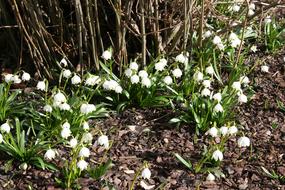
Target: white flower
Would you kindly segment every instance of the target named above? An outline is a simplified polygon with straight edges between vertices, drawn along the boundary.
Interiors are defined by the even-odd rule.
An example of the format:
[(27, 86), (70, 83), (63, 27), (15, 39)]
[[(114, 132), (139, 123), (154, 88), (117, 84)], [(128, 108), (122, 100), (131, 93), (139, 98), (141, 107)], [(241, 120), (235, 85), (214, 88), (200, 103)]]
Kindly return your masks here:
[(173, 70), (172, 73), (175, 78), (180, 78), (182, 75), (182, 71), (178, 68), (177, 68)]
[(222, 97), (221, 93), (217, 93), (213, 95), (213, 99), (219, 102), (221, 101)]
[(205, 88), (210, 88), (211, 86), (211, 81), (209, 80), (204, 80), (203, 83), (202, 83)]
[(248, 85), (250, 82), (249, 78), (247, 76), (244, 76), (240, 77), (240, 83), (246, 85)]
[(115, 87), (114, 91), (119, 94), (121, 94), (123, 90), (121, 86), (119, 85)]
[(250, 9), (248, 11), (248, 16), (250, 16), (254, 15), (255, 11), (254, 13), (254, 10)]
[(69, 146), (72, 148), (75, 148), (76, 147), (78, 142), (76, 138), (72, 138), (69, 142)]
[(82, 137), (82, 141), (85, 143), (91, 143), (93, 139), (93, 138), (92, 134), (88, 132), (89, 133), (84, 133)]
[(231, 47), (235, 48), (239, 46), (241, 42), (241, 40), (237, 38), (237, 39), (232, 40), (231, 43)]
[(215, 180), (215, 176), (211, 173), (209, 173), (206, 179), (208, 181), (214, 181)]
[(228, 134), (228, 127), (224, 126), (219, 129), (221, 134), (224, 136)]
[(133, 70), (137, 71), (139, 66), (138, 65), (136, 62), (131, 62), (129, 67), (132, 71)]
[(70, 128), (62, 128), (61, 135), (62, 138), (66, 139), (71, 136), (71, 132)]
[(65, 111), (69, 111), (71, 108), (69, 104), (67, 103), (60, 103), (62, 104), (58, 104), (60, 105), (58, 106), (60, 110)]
[(84, 121), (86, 122), (83, 122), (83, 129), (85, 130), (89, 130), (89, 126), (88, 122)]
[(43, 109), (46, 113), (47, 112), (51, 113), (52, 111), (52, 107), (49, 105), (45, 105)]
[(223, 153), (219, 150), (217, 150), (213, 152), (212, 159), (214, 159), (216, 161), (222, 161), (223, 159)]
[(264, 20), (265, 24), (268, 24), (272, 22), (271, 18), (269, 17), (271, 16), (267, 16)]
[(215, 45), (222, 44), (222, 41), (220, 37), (219, 36), (215, 36), (213, 39), (213, 42)]
[(103, 84), (103, 88), (107, 90), (115, 90), (117, 86), (121, 86), (118, 84), (119, 83), (114, 80), (106, 80)]
[(63, 77), (66, 78), (70, 78), (72, 74), (70, 70), (68, 69), (64, 69), (63, 72)]
[(238, 81), (234, 82), (233, 81), (232, 88), (238, 91), (241, 91), (241, 83)]
[(182, 52), (181, 54), (177, 55), (175, 59), (176, 62), (178, 62), (186, 64), (188, 63), (188, 58), (187, 53), (185, 56)]
[(238, 12), (240, 10), (240, 6), (236, 4), (231, 7), (231, 8), (234, 12)]
[(237, 133), (238, 131), (237, 127), (235, 126), (231, 126), (230, 128), (229, 126), (228, 133), (231, 135), (233, 135)]
[(250, 139), (248, 137), (242, 136), (244, 137), (240, 137), (238, 140), (238, 146), (241, 147), (246, 147), (250, 146)]
[(151, 177), (151, 170), (150, 172), (149, 168), (144, 168), (141, 174), (141, 177), (144, 179), (150, 179)]
[(85, 82), (85, 85), (92, 86), (93, 86), (100, 83), (101, 80), (99, 76), (92, 75), (88, 77)]
[(15, 84), (18, 84), (22, 82), (22, 81), (19, 77), (18, 75), (13, 75), (11, 79)]
[(219, 102), (214, 108), (214, 110), (213, 108), (214, 112), (223, 112), (224, 111), (222, 106)]
[(37, 84), (36, 88), (39, 90), (44, 91), (45, 91), (46, 85), (45, 86), (45, 81), (39, 81)]
[(68, 128), (69, 130), (70, 126), (69, 122), (65, 121), (67, 122), (63, 123), (64, 124), (60, 127), (64, 128)]
[(2, 124), (0, 128), (2, 132), (9, 133), (10, 131), (10, 126), (7, 122), (3, 124)]
[(80, 150), (79, 155), (79, 157), (89, 157), (90, 155), (90, 150), (88, 148), (84, 147), (83, 146)]
[(52, 149), (48, 149), (45, 154), (44, 157), (46, 160), (51, 160), (55, 158), (56, 154), (56, 152)]
[(54, 100), (55, 102), (59, 102), (62, 103), (67, 101), (67, 100), (64, 94), (60, 92), (58, 92), (58, 93), (54, 95)]
[(26, 72), (25, 71), (22, 75), (22, 80), (25, 81), (29, 81), (31, 78), (30, 74)]
[(105, 147), (107, 149), (109, 146), (109, 141), (107, 136), (105, 135), (101, 135), (98, 139), (98, 144)]
[(223, 51), (225, 47), (224, 46), (222, 43), (218, 43), (220, 44), (217, 44), (218, 49), (222, 51)]
[(166, 76), (163, 80), (165, 84), (169, 85), (173, 83), (173, 78), (172, 80), (171, 76)]
[(134, 75), (132, 76), (131, 77), (131, 82), (132, 84), (136, 84), (139, 83), (139, 79), (140, 80), (138, 75)]
[(214, 70), (212, 66), (208, 66), (205, 71), (206, 71), (207, 74), (212, 75), (214, 74)]
[(249, 9), (255, 10), (255, 4), (254, 3), (250, 3), (249, 5)]
[(247, 96), (241, 93), (238, 98), (239, 103), (247, 103)]
[(80, 160), (79, 162), (78, 160), (77, 166), (81, 171), (86, 170), (88, 166), (88, 163), (84, 160)]
[(212, 32), (208, 30), (209, 31), (207, 31), (203, 34), (203, 38), (207, 38), (211, 36), (212, 34)]
[(125, 74), (129, 79), (132, 75), (133, 71), (129, 68), (127, 69), (126, 69), (124, 73), (125, 73)]
[(79, 76), (75, 74), (71, 79), (71, 83), (75, 85), (77, 85), (77, 84), (81, 83), (81, 78)]
[(4, 142), (3, 141), (3, 137), (1, 133), (0, 135), (0, 143)]
[(140, 70), (138, 74), (141, 78), (147, 78), (148, 77), (148, 73), (144, 70)]
[(13, 78), (13, 74), (5, 74), (4, 79), (5, 77), (5, 82), (8, 83), (14, 81), (12, 80)]
[(209, 129), (207, 133), (211, 136), (213, 137), (217, 137), (218, 135), (218, 129), (215, 127), (213, 127)]
[(199, 71), (197, 71), (196, 73), (195, 71), (194, 78), (197, 82), (204, 80), (203, 79), (203, 73)]
[(94, 104), (84, 104), (86, 103), (82, 104), (80, 108), (80, 112), (83, 114), (88, 114), (96, 110), (96, 108)]
[(257, 47), (258, 46), (254, 45), (252, 46), (251, 46), (250, 50), (255, 53), (257, 51)]
[(60, 65), (63, 67), (67, 67), (68, 64), (66, 59), (64, 58), (62, 58), (61, 62), (60, 60)]
[(142, 84), (142, 86), (144, 86), (148, 88), (151, 86), (151, 80), (148, 78), (143, 78), (141, 82)]
[(104, 51), (101, 57), (105, 60), (107, 60), (111, 59), (112, 55), (112, 52), (108, 50), (107, 50), (105, 51)]
[(261, 66), (261, 71), (265, 73), (268, 73), (269, 71), (269, 66), (265, 65)]
[(205, 88), (201, 91), (201, 95), (205, 97), (210, 96), (211, 95), (211, 91), (207, 88)]
[(167, 65), (167, 63), (166, 59), (160, 59), (160, 61), (155, 64), (155, 70), (159, 71), (163, 71), (164, 70), (166, 65)]

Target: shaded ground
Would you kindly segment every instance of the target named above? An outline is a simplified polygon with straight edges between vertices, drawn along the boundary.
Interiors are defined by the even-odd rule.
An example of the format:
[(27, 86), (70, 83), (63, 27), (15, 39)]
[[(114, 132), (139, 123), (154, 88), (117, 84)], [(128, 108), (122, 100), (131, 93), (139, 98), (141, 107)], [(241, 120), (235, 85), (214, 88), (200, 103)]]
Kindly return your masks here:
[[(266, 60), (270, 66), (270, 73), (264, 74), (257, 69), (250, 76), (252, 89), (255, 93), (251, 101), (247, 104), (238, 108), (238, 113), (237, 121), (244, 127), (243, 132), (251, 138), (252, 147), (244, 150), (237, 148), (235, 139), (229, 141), (222, 168), (226, 177), (211, 183), (205, 181), (205, 175), (197, 175), (187, 169), (174, 158), (173, 153), (178, 153), (189, 159), (194, 163), (198, 161), (200, 157), (203, 144), (201, 138), (194, 144), (193, 137), (193, 133), (189, 131), (189, 126), (184, 126), (177, 128), (166, 123), (171, 117), (171, 112), (166, 110), (150, 110), (146, 111), (140, 110), (128, 110), (119, 116), (113, 117), (103, 121), (98, 124), (103, 130), (108, 130), (114, 143), (110, 153), (114, 166), (99, 183), (91, 179), (80, 179), (80, 183), (87, 189), (98, 189), (100, 185), (107, 182), (113, 185), (117, 190), (127, 190), (134, 177), (134, 173), (141, 167), (144, 161), (148, 161), (152, 172), (152, 179), (147, 182), (163, 189), (183, 190), (200, 188), (203, 189), (285, 189), (285, 182), (280, 179), (270, 179), (260, 167), (263, 167), (280, 175), (285, 177), (285, 164), (284, 160), (285, 146), (284, 142), (285, 138), (285, 107), (279, 106), (285, 103), (285, 81), (283, 57), (281, 54), (274, 59), (268, 56)], [(54, 177), (58, 174), (30, 169), (24, 174), (15, 167), (11, 172), (5, 173), (2, 161), (0, 169), (0, 183), (3, 189), (27, 189), (28, 183), (35, 189), (54, 189)], [(134, 189), (139, 190), (140, 186)]]

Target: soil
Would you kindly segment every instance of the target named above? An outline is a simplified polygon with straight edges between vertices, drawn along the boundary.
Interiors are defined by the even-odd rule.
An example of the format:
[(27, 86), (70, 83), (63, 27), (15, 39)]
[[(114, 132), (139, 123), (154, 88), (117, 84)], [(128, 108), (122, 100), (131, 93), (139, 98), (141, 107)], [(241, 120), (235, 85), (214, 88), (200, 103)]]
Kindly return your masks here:
[[(149, 185), (155, 185), (155, 189), (187, 190), (192, 189), (240, 189), (261, 190), (285, 189), (285, 179), (281, 178), (285, 175), (285, 142), (285, 107), (280, 106), (285, 103), (285, 82), (283, 54), (273, 56), (266, 56), (265, 60), (270, 67), (268, 74), (260, 72), (259, 66), (250, 74), (251, 90), (254, 94), (248, 103), (237, 108), (237, 115), (236, 119), (245, 135), (251, 138), (251, 148), (241, 149), (237, 147), (236, 138), (232, 138), (227, 145), (221, 169), (225, 176), (212, 182), (205, 181), (206, 175), (196, 174), (189, 170), (176, 159), (173, 154), (178, 153), (195, 164), (201, 157), (204, 140), (199, 137), (194, 141), (193, 126), (185, 125), (178, 127), (169, 124), (168, 122), (172, 115), (171, 110), (161, 110), (157, 109), (143, 110), (131, 109), (97, 123), (98, 127), (107, 131), (114, 144), (108, 153), (113, 162), (113, 166), (100, 181), (88, 178), (78, 179), (83, 189), (109, 189), (105, 185), (110, 184), (119, 190), (128, 190), (137, 172), (146, 160), (152, 173), (151, 179), (144, 181)], [(24, 173), (15, 166), (8, 172), (4, 171), (4, 161), (2, 161), (0, 169), (0, 184), (3, 189), (29, 189), (29, 185), (33, 189), (58, 189), (54, 179), (58, 174), (29, 167)], [(280, 177), (271, 178), (266, 174), (262, 167), (270, 172), (274, 172)], [(138, 184), (134, 189), (138, 190), (143, 189)], [(249, 64), (254, 64), (254, 59)]]

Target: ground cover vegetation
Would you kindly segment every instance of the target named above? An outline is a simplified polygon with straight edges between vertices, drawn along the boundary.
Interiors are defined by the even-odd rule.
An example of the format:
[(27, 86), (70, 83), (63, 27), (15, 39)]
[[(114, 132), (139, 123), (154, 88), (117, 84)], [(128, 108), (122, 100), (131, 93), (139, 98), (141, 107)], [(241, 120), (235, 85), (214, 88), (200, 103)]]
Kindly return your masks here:
[[(283, 153), (275, 164), (281, 162), (276, 171), (257, 155), (258, 150), (266, 154), (267, 147), (261, 145), (254, 131), (259, 129), (251, 129), (248, 123), (256, 123), (253, 114), (258, 118), (263, 114), (254, 110), (254, 106), (263, 110), (274, 109), (271, 113), (278, 118), (284, 116), (284, 98), (278, 87), (284, 87), (281, 65), (285, 63), (284, 49), (285, 36), (284, 3), (280, 1), (206, 1), (165, 1), (161, 0), (139, 1), (56, 1), (0, 1), (0, 15), (4, 16), (0, 21), (0, 40), (4, 49), (0, 56), (2, 76), (0, 87), (0, 146), (3, 175), (3, 188), (34, 189), (184, 189), (205, 188), (244, 189), (248, 188), (248, 177), (244, 177), (234, 164), (239, 163), (246, 169), (246, 163), (252, 163), (252, 167), (258, 166), (259, 174), (275, 182), (270, 184), (275, 188), (281, 188), (284, 181), (285, 168), (282, 164)], [(274, 89), (278, 99), (269, 98), (265, 100), (259, 97), (274, 95), (266, 89)], [(269, 124), (274, 130), (281, 125), (276, 119)], [(282, 144), (282, 137), (273, 135), (273, 140)], [(270, 84), (275, 76), (277, 87), (273, 88)], [(227, 182), (231, 175), (237, 177), (232, 182)], [(268, 188), (267, 183), (253, 188)], [(268, 86), (260, 85), (260, 80), (266, 81)], [(40, 174), (34, 175), (29, 172), (42, 172), (42, 177)], [(270, 136), (271, 132), (265, 131), (261, 136), (265, 133)], [(252, 181), (260, 179), (257, 175)], [(265, 101), (264, 106), (258, 103)]]

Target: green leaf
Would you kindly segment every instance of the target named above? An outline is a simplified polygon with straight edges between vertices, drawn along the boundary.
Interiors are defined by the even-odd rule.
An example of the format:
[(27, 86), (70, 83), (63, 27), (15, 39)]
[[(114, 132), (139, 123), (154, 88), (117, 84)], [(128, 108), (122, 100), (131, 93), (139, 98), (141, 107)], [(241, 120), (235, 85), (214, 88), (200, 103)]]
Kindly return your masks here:
[(89, 172), (89, 173), (91, 177), (96, 179), (97, 180), (101, 178), (107, 171), (112, 165), (112, 161), (109, 159), (104, 165), (104, 163), (99, 166), (95, 168), (90, 169)]
[(178, 154), (176, 153), (174, 153), (175, 157), (189, 169), (192, 170), (192, 164), (188, 161), (187, 161)]

